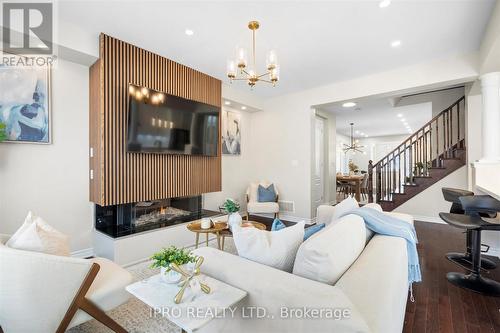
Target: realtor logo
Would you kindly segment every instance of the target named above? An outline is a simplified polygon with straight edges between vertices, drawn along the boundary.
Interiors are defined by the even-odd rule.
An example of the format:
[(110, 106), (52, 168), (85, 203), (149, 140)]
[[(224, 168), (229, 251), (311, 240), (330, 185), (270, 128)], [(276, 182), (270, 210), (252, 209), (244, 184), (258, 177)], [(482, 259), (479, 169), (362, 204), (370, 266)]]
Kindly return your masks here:
[(2, 7), (3, 11), (3, 30), (2, 41), (3, 51), (15, 54), (53, 54), (53, 3), (3, 3)]

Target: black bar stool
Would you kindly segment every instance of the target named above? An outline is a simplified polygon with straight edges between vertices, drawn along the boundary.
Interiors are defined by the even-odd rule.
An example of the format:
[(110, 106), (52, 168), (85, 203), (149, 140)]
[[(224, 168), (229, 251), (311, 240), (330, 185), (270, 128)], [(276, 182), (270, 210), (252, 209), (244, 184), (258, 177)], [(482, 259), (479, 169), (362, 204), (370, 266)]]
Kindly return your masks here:
[(449, 282), (455, 285), (481, 294), (500, 297), (500, 283), (496, 281), (481, 276), (481, 231), (488, 230), (500, 231), (500, 221), (487, 218), (482, 218), (479, 213), (494, 214), (500, 211), (500, 201), (488, 195), (477, 195), (475, 196), (464, 196), (459, 199), (467, 215), (450, 213), (440, 213), (439, 216), (447, 223), (453, 226), (464, 229), (471, 232), (471, 244), (472, 266), (471, 272), (468, 274), (453, 272), (447, 273), (447, 278)]
[[(450, 209), (450, 213), (459, 214), (465, 214), (465, 211), (459, 199), (461, 197), (468, 196), (472, 196), (475, 194), (473, 192), (465, 190), (445, 187), (441, 189), (445, 200), (452, 203), (452, 205)], [(472, 242), (470, 230), (466, 230), (466, 253), (452, 252), (446, 254), (446, 258), (451, 261), (468, 270), (471, 270), (472, 266), (471, 243)], [(488, 270), (493, 269), (497, 267), (496, 263), (491, 260), (487, 258), (481, 257), (481, 267)]]

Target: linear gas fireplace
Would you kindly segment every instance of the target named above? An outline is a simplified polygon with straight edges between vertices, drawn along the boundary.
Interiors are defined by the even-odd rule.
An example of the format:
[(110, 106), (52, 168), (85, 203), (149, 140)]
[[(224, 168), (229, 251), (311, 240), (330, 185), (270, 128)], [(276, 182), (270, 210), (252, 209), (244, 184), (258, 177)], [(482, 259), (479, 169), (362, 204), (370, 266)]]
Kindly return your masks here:
[(170, 226), (210, 216), (217, 215), (217, 212), (210, 211), (202, 209), (202, 196), (195, 196), (193, 197), (182, 197), (118, 205), (108, 206), (102, 206), (96, 205), (95, 222), (96, 229), (114, 238), (125, 236), (141, 232)]

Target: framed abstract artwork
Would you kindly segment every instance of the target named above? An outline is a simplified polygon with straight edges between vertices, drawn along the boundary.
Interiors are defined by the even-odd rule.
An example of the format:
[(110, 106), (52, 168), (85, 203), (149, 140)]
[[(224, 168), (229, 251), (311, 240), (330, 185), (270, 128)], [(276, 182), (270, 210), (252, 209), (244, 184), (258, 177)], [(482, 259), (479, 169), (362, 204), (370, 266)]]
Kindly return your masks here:
[(224, 110), (222, 112), (222, 153), (228, 155), (241, 155), (241, 115), (235, 112)]
[(49, 144), (51, 143), (50, 85), (50, 67), (34, 67), (10, 66), (0, 65), (0, 123), (5, 124), (6, 142)]

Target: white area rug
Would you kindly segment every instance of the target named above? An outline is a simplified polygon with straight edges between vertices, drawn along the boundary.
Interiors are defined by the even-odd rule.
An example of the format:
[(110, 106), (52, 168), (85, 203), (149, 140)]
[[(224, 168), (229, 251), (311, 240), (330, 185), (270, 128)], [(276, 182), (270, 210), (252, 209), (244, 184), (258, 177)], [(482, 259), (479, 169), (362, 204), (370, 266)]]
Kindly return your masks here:
[[(109, 312), (107, 314), (123, 327), (130, 333), (176, 333), (181, 332), (181, 329), (171, 322), (164, 318), (151, 316), (150, 308), (145, 304), (131, 295), (130, 301)], [(108, 333), (112, 331), (94, 319), (71, 329), (67, 332), (74, 333)], [(134, 276), (134, 281), (138, 281), (159, 273), (159, 269), (153, 270), (149, 268), (150, 262), (144, 262), (126, 268)], [(228, 237), (225, 241), (225, 251), (233, 254), (237, 254), (232, 238)], [(215, 240), (208, 243), (210, 247), (217, 247)]]

